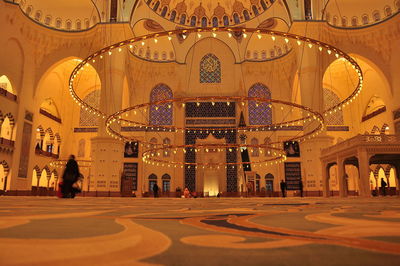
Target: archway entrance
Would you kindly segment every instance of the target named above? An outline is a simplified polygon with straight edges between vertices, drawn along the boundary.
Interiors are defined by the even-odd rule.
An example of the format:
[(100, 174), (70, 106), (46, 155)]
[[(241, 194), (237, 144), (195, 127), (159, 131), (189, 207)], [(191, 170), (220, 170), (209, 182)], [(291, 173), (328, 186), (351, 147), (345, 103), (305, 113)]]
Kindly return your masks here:
[[(223, 192), (223, 188), (226, 187), (226, 171), (225, 167), (221, 166), (220, 169), (211, 168), (213, 169), (206, 168), (198, 170), (197, 173), (198, 187), (195, 189), (198, 191), (202, 191), (204, 196), (217, 196), (221, 192)], [(203, 149), (198, 153), (197, 162), (200, 163), (219, 163), (224, 164), (226, 161), (226, 156), (221, 156), (221, 153), (216, 150), (218, 149), (211, 149), (211, 148), (207, 150)], [(206, 139), (198, 139), (197, 142), (199, 144), (217, 143), (224, 144), (226, 139), (216, 139), (213, 135), (209, 135)]]

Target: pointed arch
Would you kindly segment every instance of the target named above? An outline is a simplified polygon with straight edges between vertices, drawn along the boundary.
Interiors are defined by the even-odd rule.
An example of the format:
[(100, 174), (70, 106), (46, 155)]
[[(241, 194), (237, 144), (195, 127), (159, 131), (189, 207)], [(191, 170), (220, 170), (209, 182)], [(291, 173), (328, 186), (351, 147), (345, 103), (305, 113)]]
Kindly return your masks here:
[(377, 134), (381, 133), (380, 132), (379, 126), (378, 128), (376, 125), (374, 125), (371, 131), (371, 133), (372, 135)]
[(380, 130), (380, 134), (388, 134), (389, 132), (389, 125), (386, 123), (384, 123), (381, 128)]
[(222, 70), (221, 69), (221, 63), (217, 56), (213, 54), (209, 53), (210, 54), (207, 54), (201, 59), (200, 64), (200, 83), (221, 83)]
[[(173, 119), (173, 108), (172, 103), (165, 103), (161, 104), (150, 104), (149, 120), (151, 125), (172, 125)], [(173, 99), (173, 93), (171, 89), (167, 85), (163, 84), (158, 84), (151, 90), (150, 97), (150, 103), (166, 100)]]
[[(272, 123), (272, 110), (269, 104), (265, 102), (258, 103), (256, 100), (249, 100), (248, 110), (249, 118), (249, 125), (268, 125)], [(248, 97), (255, 98), (271, 99), (271, 93), (269, 89), (264, 85), (260, 83), (256, 83), (249, 89), (248, 93)]]

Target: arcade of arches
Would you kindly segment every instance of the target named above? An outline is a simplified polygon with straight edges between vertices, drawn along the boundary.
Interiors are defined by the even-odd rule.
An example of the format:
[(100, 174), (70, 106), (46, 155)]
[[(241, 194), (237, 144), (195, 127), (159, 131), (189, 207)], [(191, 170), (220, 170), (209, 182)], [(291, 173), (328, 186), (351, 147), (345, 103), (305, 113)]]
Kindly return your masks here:
[[(154, 184), (158, 184), (162, 196), (176, 197), (186, 187), (200, 196), (238, 196), (242, 195), (265, 196), (280, 196), (280, 180), (289, 181), (288, 196), (299, 196), (298, 182), (302, 179), (304, 196), (364, 196), (399, 195), (400, 145), (400, 1), (349, 0), (345, 1), (289, 0), (196, 1), (157, 1), (153, 0), (123, 1), (68, 1), (0, 0), (0, 193), (11, 195), (54, 195), (63, 168), (55, 168), (54, 162), (66, 160), (73, 153), (81, 165), (84, 195), (129, 196), (145, 197), (151, 195)], [(202, 169), (188, 173), (185, 169), (144, 164), (141, 155), (147, 147), (161, 145), (183, 145), (189, 138), (183, 133), (138, 129), (122, 124), (120, 131), (138, 140), (124, 143), (109, 136), (106, 131), (105, 119), (78, 105), (70, 95), (68, 83), (71, 72), (87, 56), (104, 47), (122, 40), (151, 33), (194, 27), (221, 27), (226, 26), (258, 28), (294, 33), (323, 41), (348, 53), (361, 67), (364, 77), (362, 93), (347, 107), (324, 115), (326, 128), (323, 133), (307, 141), (288, 143), (284, 141), (307, 130), (302, 126), (234, 135), (233, 143), (254, 145), (276, 143), (287, 151), (287, 161), (280, 163), (253, 168), (247, 173), (239, 169), (233, 173), (223, 169)], [(179, 97), (214, 96), (242, 96), (270, 98), (301, 104), (321, 112), (341, 102), (354, 90), (359, 78), (342, 59), (295, 42), (254, 35), (237, 34), (231, 38), (206, 34), (193, 36), (179, 35), (136, 43), (84, 68), (75, 88), (80, 98), (108, 115), (133, 105)], [(244, 104), (233, 103), (233, 112), (225, 105), (209, 101), (194, 105), (152, 106), (138, 114), (139, 121), (153, 125), (193, 125), (215, 129), (228, 126), (236, 129), (240, 124), (267, 126), (288, 116), (297, 117), (302, 114), (252, 102)], [(196, 162), (227, 162), (227, 158), (214, 151), (197, 153)], [(256, 147), (249, 151), (246, 165), (270, 157), (266, 149)], [(226, 143), (228, 138), (211, 134), (195, 138), (196, 143)], [(185, 157), (165, 148), (160, 157), (173, 161), (184, 161)]]

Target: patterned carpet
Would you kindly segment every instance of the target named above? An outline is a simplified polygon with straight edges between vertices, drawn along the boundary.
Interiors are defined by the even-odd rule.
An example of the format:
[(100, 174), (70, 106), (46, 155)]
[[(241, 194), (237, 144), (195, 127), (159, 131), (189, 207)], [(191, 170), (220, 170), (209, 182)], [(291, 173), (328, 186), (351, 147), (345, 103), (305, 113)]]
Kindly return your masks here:
[(163, 198), (159, 199), (117, 198), (88, 198), (62, 199), (43, 197), (4, 197), (0, 198), (0, 265), (221, 265), (400, 265), (400, 198), (394, 197), (364, 199), (314, 198), (225, 198), (193, 199)]

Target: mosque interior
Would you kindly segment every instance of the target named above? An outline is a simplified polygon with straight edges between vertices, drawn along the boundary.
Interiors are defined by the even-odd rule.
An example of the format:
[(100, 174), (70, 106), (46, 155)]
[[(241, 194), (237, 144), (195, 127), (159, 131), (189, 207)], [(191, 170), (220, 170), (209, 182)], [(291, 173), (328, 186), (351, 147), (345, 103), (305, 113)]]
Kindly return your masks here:
[(277, 197), (281, 195), (280, 183), (285, 180), (289, 197), (299, 196), (301, 185), (304, 197), (330, 197), (399, 195), (400, 147), (400, 0), (164, 0), (2, 0), (0, 4), (1, 33), (0, 72), (0, 194), (14, 196), (54, 196), (66, 162), (71, 154), (75, 155), (83, 177), (82, 196), (131, 197), (151, 197), (154, 184), (159, 185), (161, 197), (180, 197), (186, 188), (197, 197), (238, 196)]

